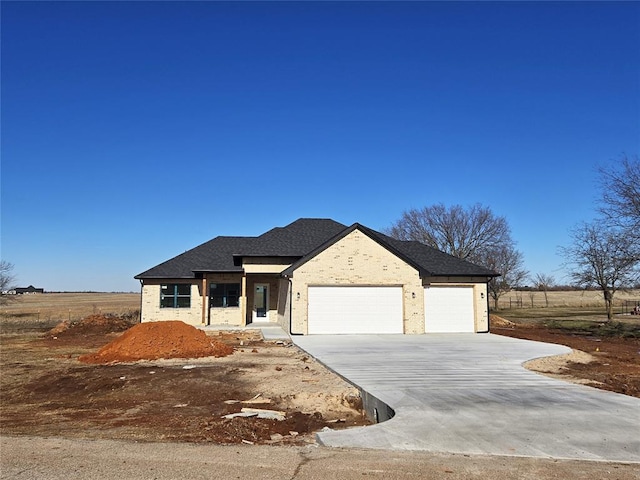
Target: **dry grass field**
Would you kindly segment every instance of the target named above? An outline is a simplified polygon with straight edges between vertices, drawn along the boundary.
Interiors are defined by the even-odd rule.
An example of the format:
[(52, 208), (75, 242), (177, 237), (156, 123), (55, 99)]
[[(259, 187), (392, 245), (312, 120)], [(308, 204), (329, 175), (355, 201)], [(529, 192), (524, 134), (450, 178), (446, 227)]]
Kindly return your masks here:
[[(604, 309), (604, 302), (602, 292), (594, 290), (582, 290), (578, 291), (551, 291), (547, 293), (549, 302), (549, 307), (564, 307)], [(541, 308), (546, 306), (544, 293), (540, 291), (514, 291), (504, 295), (500, 300), (499, 305), (500, 309), (515, 307), (520, 301), (523, 308)], [(617, 291), (614, 298), (614, 303), (617, 307), (617, 310), (621, 310), (624, 301), (640, 301), (640, 290)]]
[[(600, 291), (557, 291), (547, 292), (549, 306), (547, 308), (543, 292), (518, 292), (514, 291), (504, 295), (500, 300), (499, 309), (494, 313), (510, 319), (515, 318), (523, 321), (550, 320), (561, 321), (571, 319), (575, 320), (582, 319), (589, 321), (606, 321), (606, 313), (603, 295)], [(623, 322), (633, 318), (628, 313), (633, 304), (640, 303), (640, 290), (617, 291), (614, 298), (614, 308), (615, 320)], [(491, 306), (493, 311), (493, 300)]]
[(36, 294), (12, 296), (8, 305), (0, 306), (0, 327), (5, 328), (12, 324), (27, 322), (31, 324), (54, 325), (62, 321), (77, 321), (89, 315), (96, 314), (112, 314), (116, 315), (137, 314), (140, 308), (140, 294), (132, 293), (47, 293), (43, 294)]

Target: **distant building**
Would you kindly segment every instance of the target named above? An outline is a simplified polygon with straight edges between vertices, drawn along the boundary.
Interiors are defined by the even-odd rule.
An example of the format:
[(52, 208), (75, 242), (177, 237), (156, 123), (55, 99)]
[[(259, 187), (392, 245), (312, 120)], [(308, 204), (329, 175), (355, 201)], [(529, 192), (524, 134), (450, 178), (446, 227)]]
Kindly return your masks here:
[(44, 293), (44, 289), (42, 288), (37, 288), (32, 285), (29, 286), (25, 288), (19, 287), (14, 288), (15, 294), (31, 294)]

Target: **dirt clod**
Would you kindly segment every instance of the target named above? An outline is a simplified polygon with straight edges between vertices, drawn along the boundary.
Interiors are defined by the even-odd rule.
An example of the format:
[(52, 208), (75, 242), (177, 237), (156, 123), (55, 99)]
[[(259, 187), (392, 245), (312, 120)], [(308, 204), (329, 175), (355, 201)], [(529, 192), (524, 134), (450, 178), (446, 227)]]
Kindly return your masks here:
[(493, 327), (512, 327), (515, 325), (514, 322), (512, 322), (506, 319), (494, 314), (490, 314), (490, 325)]

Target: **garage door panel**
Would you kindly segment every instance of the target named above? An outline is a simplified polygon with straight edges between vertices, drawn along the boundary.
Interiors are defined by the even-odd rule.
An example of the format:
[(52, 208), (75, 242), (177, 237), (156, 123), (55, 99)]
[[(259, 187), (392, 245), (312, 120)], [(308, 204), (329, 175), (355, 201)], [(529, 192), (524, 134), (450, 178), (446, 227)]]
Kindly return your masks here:
[(308, 287), (308, 334), (351, 334), (374, 333), (403, 333), (403, 327), (402, 314), (403, 308), (402, 287)]
[(428, 333), (452, 333), (475, 332), (473, 296), (473, 287), (430, 287), (425, 289), (424, 301), (425, 305), (425, 331)]

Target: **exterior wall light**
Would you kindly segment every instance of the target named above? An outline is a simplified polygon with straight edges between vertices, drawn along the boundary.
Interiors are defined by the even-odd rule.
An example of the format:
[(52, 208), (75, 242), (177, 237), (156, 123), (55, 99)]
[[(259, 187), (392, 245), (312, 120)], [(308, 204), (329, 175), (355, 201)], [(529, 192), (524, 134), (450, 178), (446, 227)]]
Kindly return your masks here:
[(300, 298), (300, 292), (297, 292), (296, 297), (298, 301)]

